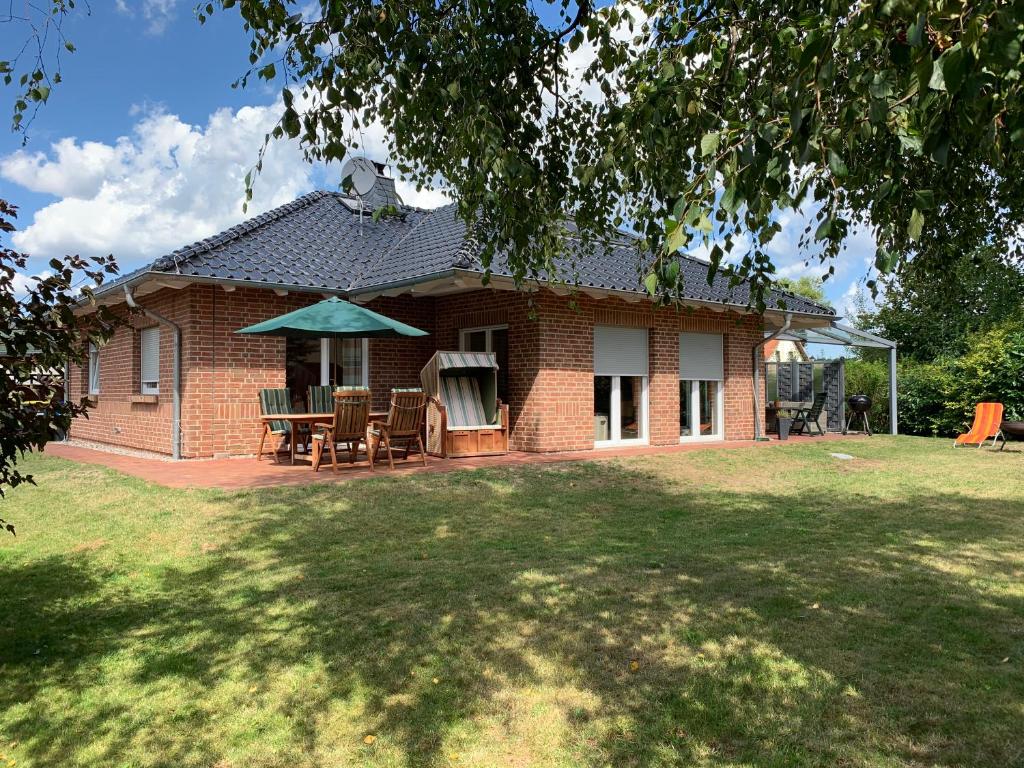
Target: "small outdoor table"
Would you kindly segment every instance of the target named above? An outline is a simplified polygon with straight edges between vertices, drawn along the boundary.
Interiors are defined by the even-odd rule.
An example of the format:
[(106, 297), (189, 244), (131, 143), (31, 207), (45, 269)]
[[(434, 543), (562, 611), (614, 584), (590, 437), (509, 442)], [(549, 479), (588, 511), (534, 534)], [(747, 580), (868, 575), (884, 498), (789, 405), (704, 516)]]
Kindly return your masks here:
[(291, 429), (291, 437), (289, 441), (290, 463), (294, 465), (296, 450), (296, 439), (299, 433), (299, 426), (308, 425), (311, 431), (316, 424), (332, 424), (334, 417), (334, 413), (289, 413), (287, 414), (268, 414), (260, 416), (263, 422), (274, 421), (288, 421)]

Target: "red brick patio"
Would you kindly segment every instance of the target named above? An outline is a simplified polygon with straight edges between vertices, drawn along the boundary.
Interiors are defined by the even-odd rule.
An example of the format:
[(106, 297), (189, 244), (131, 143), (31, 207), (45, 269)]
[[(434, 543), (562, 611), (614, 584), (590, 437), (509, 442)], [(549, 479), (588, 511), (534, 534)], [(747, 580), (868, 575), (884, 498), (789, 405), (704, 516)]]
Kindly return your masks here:
[[(45, 448), (48, 455), (84, 463), (100, 465), (141, 479), (172, 488), (213, 488), (231, 490), (305, 484), (316, 482), (340, 482), (357, 478), (397, 476), (421, 472), (445, 472), (495, 466), (605, 460), (623, 457), (659, 455), (734, 448), (766, 448), (783, 444), (774, 439), (767, 442), (735, 441), (684, 444), (666, 447), (628, 447), (554, 453), (512, 452), (508, 455), (459, 459), (441, 459), (429, 457), (426, 468), (414, 457), (407, 462), (396, 459), (396, 469), (391, 473), (385, 460), (372, 474), (364, 460), (353, 466), (343, 462), (336, 473), (327, 466), (314, 474), (306, 457), (300, 454), (294, 466), (275, 462), (269, 457), (258, 463), (254, 458), (198, 459), (175, 462), (158, 458), (146, 458), (62, 443), (51, 443)], [(830, 433), (822, 437), (792, 436), (787, 444), (829, 441), (844, 436)]]

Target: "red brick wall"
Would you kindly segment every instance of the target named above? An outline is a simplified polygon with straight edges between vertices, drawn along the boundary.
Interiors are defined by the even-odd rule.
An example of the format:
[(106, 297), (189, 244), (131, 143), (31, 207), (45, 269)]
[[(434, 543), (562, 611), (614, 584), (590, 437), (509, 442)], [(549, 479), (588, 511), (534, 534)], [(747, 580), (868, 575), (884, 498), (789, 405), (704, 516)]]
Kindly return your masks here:
[(649, 442), (654, 445), (669, 445), (679, 442), (679, 414), (678, 341), (681, 330), (724, 334), (724, 384), (725, 438), (730, 439), (749, 439), (753, 437), (752, 349), (762, 339), (762, 323), (756, 316), (697, 309), (655, 308), (648, 304), (580, 296), (573, 299), (544, 292), (535, 297), (541, 330), (541, 360), (535, 397), (526, 409), (537, 418), (537, 430), (530, 450), (553, 451), (585, 449), (593, 446), (593, 326), (598, 324), (645, 328), (649, 331)]
[[(70, 434), (76, 438), (119, 445), (142, 450), (170, 453), (172, 437), (173, 335), (170, 329), (141, 314), (130, 316), (128, 327), (120, 328), (109, 342), (100, 349), (100, 391), (87, 419), (77, 419)], [(156, 403), (132, 402), (132, 398), (141, 394), (139, 331), (152, 326), (160, 327), (160, 390)], [(190, 299), (185, 292), (166, 289), (139, 300), (140, 304), (161, 314), (182, 327), (183, 352), (198, 338), (191, 326)], [(71, 366), (70, 395), (77, 399), (87, 394), (87, 369)]]
[(515, 450), (541, 450), (539, 439), (540, 423), (536, 409), (541, 345), (540, 340), (540, 323), (531, 310), (531, 294), (494, 290), (482, 290), (469, 293), (440, 297), (436, 301), (436, 330), (435, 341), (437, 350), (459, 350), (459, 331), (463, 329), (507, 324), (509, 331), (509, 355), (508, 388), (510, 431), (510, 447)]
[(386, 409), (390, 400), (390, 390), (394, 387), (421, 387), (420, 372), (437, 348), (435, 332), (435, 300), (431, 297), (415, 297), (406, 295), (392, 298), (381, 297), (366, 304), (369, 309), (428, 332), (431, 336), (388, 339), (370, 339), (369, 344), (369, 384), (373, 397), (374, 407), (379, 410)]
[[(596, 323), (648, 328), (649, 348), (649, 440), (659, 446), (678, 442), (678, 333), (683, 330), (724, 333), (726, 438), (753, 437), (751, 351), (762, 335), (757, 317), (697, 310), (656, 309), (649, 305), (618, 300), (560, 296), (548, 291), (525, 293), (483, 290), (444, 297), (380, 297), (368, 307), (431, 333), (425, 338), (370, 340), (370, 383), (376, 407), (385, 408), (391, 387), (419, 386), (419, 372), (436, 349), (459, 349), (459, 329), (495, 325), (509, 326), (509, 398), (512, 448), (520, 450), (557, 451), (587, 449), (593, 446), (593, 327)], [(260, 433), (258, 394), (260, 388), (285, 386), (285, 339), (236, 335), (236, 329), (320, 300), (319, 294), (276, 295), (273, 291), (240, 288), (230, 293), (213, 284), (165, 291), (139, 299), (140, 303), (170, 317), (183, 327), (182, 453), (186, 457), (253, 453)], [(137, 330), (154, 323), (139, 316), (101, 351), (101, 394), (89, 420), (78, 420), (71, 433), (76, 437), (168, 453), (171, 445), (171, 332), (164, 327), (161, 334), (161, 391), (158, 404), (131, 403), (128, 397), (139, 392)], [(85, 371), (72, 371), (72, 393), (84, 392)]]

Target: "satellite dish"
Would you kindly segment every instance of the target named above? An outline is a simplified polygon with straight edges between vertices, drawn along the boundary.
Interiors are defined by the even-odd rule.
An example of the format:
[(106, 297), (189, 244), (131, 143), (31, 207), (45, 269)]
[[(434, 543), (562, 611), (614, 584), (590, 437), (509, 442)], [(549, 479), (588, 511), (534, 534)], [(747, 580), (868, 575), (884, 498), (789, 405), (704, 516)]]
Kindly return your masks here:
[(357, 196), (361, 197), (369, 193), (376, 183), (377, 175), (375, 164), (365, 157), (354, 157), (347, 160), (342, 170), (342, 183), (346, 192), (353, 193)]

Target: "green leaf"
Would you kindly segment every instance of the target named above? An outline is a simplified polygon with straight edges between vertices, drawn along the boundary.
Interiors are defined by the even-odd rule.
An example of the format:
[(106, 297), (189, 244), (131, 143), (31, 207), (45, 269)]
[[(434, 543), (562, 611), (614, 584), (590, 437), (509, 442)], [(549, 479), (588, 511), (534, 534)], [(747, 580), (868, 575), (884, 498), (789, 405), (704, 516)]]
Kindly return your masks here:
[(841, 178), (848, 175), (848, 169), (846, 164), (842, 157), (834, 151), (830, 149), (829, 154), (829, 168), (836, 177)]
[(829, 238), (832, 232), (833, 224), (833, 218), (831, 215), (827, 215), (820, 223), (815, 233), (815, 240), (821, 241)]
[(740, 203), (735, 185), (730, 185), (725, 189), (720, 202), (722, 208), (730, 213), (734, 213), (738, 210)]
[(720, 134), (716, 132), (712, 132), (704, 135), (700, 141), (701, 155), (705, 157), (716, 154), (718, 150), (720, 142)]
[(915, 207), (911, 215), (907, 230), (908, 235), (912, 241), (916, 241), (920, 239), (923, 229), (925, 218), (923, 213)]
[(967, 60), (958, 42), (944, 52), (937, 61), (933, 69), (929, 83), (929, 87), (934, 90), (945, 91), (954, 94), (960, 89), (967, 69)]
[(274, 63), (269, 63), (258, 71), (258, 76), (266, 80), (270, 80), (274, 78), (276, 74), (276, 67)]
[(685, 226), (679, 222), (669, 233), (666, 244), (666, 250), (670, 253), (674, 253), (683, 247), (686, 243), (688, 239), (688, 235)]
[(652, 296), (656, 295), (659, 282), (657, 274), (652, 272), (645, 277), (644, 282), (645, 287), (649, 294)]
[(876, 253), (875, 262), (876, 269), (882, 274), (886, 274), (892, 271), (895, 260), (895, 255), (883, 247), (879, 247)]
[(927, 14), (922, 12), (918, 16), (917, 20), (908, 33), (908, 41), (912, 46), (916, 47), (920, 46), (927, 19)]
[(916, 208), (922, 211), (930, 210), (935, 207), (935, 196), (933, 190), (918, 190), (914, 192), (914, 198), (915, 208)]

